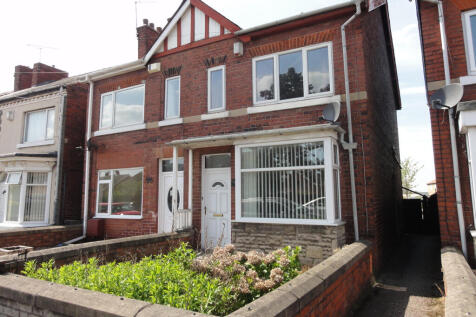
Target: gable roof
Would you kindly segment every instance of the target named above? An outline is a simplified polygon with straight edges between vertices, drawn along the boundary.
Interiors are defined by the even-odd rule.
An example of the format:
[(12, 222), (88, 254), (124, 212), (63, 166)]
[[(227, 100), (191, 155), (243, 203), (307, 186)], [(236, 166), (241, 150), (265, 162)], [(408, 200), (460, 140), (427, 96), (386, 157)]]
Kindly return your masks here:
[(200, 0), (184, 0), (167, 24), (159, 37), (148, 52), (143, 59), (146, 64), (154, 54), (179, 48), (203, 40), (211, 39), (218, 40), (229, 34), (232, 34), (240, 29), (240, 27), (228, 19)]

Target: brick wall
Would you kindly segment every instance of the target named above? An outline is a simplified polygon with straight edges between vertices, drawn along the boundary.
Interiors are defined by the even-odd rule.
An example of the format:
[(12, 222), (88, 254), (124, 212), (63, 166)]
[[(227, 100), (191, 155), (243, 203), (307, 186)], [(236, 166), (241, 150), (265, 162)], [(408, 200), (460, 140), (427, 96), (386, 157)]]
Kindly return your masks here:
[(36, 248), (54, 247), (59, 244), (70, 240), (77, 237), (81, 236), (82, 232), (82, 225), (72, 225), (68, 226), (53, 226), (34, 228), (29, 228), (7, 229), (0, 230), (0, 248), (5, 247), (19, 245), (30, 246)]
[[(27, 261), (33, 260), (39, 263), (54, 259), (55, 264), (59, 266), (77, 261), (87, 260), (90, 257), (98, 257), (103, 261), (107, 262), (116, 261), (135, 260), (142, 259), (143, 257), (166, 252), (170, 249), (179, 246), (181, 242), (187, 242), (193, 245), (193, 231), (184, 231), (179, 233), (159, 234), (147, 235), (135, 237), (122, 238), (75, 244), (59, 247), (29, 252), (27, 256)], [(16, 255), (8, 255), (6, 256), (0, 256), (0, 274), (7, 272), (20, 273), (23, 267), (23, 261), (20, 261)]]
[(330, 257), (344, 245), (345, 241), (345, 228), (343, 224), (338, 226), (331, 226), (291, 225), (240, 223), (232, 222), (232, 242), (238, 250), (244, 251), (259, 250), (266, 252), (271, 252), (277, 249), (287, 246), (295, 247), (300, 245), (301, 251), (299, 258), (302, 264), (313, 266)]
[[(455, 195), (449, 124), (447, 111), (435, 110), (430, 110), (435, 167), (441, 240), (442, 246), (461, 246)], [(424, 66), (427, 86), (430, 90), (428, 96), (432, 94), (430, 87), (442, 87), (444, 83), (444, 68), (437, 6), (420, 0), (419, 2), (420, 10), (421, 33), (423, 40)], [(445, 16), (445, 24), (448, 43), (449, 64), (451, 79), (459, 82), (459, 77), (468, 75), (464, 44), (462, 21), (460, 8), (452, 1), (444, 1), (443, 5)], [(457, 133), (457, 146), (464, 218), (469, 257), (474, 257), (472, 240), (468, 232), (468, 228), (474, 228), (468, 167), (465, 136)], [(462, 101), (476, 100), (476, 85), (466, 85), (464, 89), (464, 95)], [(476, 8), (475, 3), (464, 9)]]

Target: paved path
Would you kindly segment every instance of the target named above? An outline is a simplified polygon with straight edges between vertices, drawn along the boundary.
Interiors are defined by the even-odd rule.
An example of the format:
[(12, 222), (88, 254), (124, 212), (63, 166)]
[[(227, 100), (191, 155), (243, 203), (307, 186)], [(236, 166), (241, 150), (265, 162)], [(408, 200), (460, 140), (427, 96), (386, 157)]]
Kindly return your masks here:
[(372, 295), (363, 303), (354, 316), (363, 317), (372, 316), (385, 317), (389, 316), (396, 317), (403, 316), (408, 317), (419, 316), (444, 316), (444, 300), (437, 286), (442, 287), (442, 281), (439, 236), (407, 235), (390, 259), (386, 263), (374, 286)]

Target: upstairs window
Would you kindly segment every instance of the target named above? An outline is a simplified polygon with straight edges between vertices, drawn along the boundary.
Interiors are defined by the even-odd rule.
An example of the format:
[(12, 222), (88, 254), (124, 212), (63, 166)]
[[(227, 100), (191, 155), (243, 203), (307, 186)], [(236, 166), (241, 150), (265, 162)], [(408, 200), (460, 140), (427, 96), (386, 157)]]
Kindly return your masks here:
[(101, 97), (101, 108), (100, 129), (106, 129), (117, 128), (137, 124), (143, 123), (144, 119), (144, 101), (145, 85), (140, 85), (103, 94)]
[(54, 107), (49, 109), (45, 109), (38, 111), (34, 111), (26, 113), (25, 118), (25, 127), (23, 143), (38, 142), (52, 140), (54, 136), (55, 112)]
[(208, 70), (208, 111), (210, 112), (224, 110), (225, 108), (225, 66), (218, 66)]
[(165, 119), (169, 119), (176, 118), (180, 117), (180, 78), (178, 75), (177, 77), (167, 78), (165, 84)]
[(471, 75), (476, 75), (476, 10), (471, 10), (462, 14), (463, 24), (465, 39), (466, 52), (467, 56), (468, 72)]
[(297, 99), (309, 97), (318, 97), (327, 94), (333, 93), (332, 52), (332, 47), (331, 43), (327, 43), (318, 45), (261, 57), (254, 59), (253, 64), (253, 78), (254, 104), (266, 103)]

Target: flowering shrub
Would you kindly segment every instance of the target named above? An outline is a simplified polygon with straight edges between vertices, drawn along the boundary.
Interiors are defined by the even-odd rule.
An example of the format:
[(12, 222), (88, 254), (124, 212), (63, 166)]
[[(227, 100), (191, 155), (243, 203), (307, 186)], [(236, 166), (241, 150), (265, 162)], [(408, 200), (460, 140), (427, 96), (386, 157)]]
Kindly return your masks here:
[(113, 262), (101, 265), (97, 258), (90, 258), (87, 263), (76, 262), (56, 268), (53, 260), (39, 264), (33, 261), (27, 262), (23, 273), (30, 277), (116, 295), (214, 315), (225, 315), (250, 302), (298, 275), (300, 268), (298, 258), (299, 248), (292, 250), (288, 247), (268, 254), (252, 251), (245, 253), (235, 251), (233, 246), (217, 247), (212, 254), (200, 257), (187, 244), (183, 245), (167, 254), (144, 258), (138, 262)]
[(294, 249), (287, 247), (280, 249), (268, 254), (256, 251), (250, 251), (246, 253), (235, 251), (234, 245), (228, 245), (224, 247), (216, 247), (212, 254), (196, 258), (192, 261), (192, 268), (198, 272), (207, 273), (231, 286), (233, 292), (236, 297), (236, 302), (239, 308), (248, 303), (297, 276), (300, 270), (300, 263), (298, 259), (300, 249), (298, 246)]

